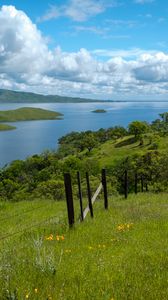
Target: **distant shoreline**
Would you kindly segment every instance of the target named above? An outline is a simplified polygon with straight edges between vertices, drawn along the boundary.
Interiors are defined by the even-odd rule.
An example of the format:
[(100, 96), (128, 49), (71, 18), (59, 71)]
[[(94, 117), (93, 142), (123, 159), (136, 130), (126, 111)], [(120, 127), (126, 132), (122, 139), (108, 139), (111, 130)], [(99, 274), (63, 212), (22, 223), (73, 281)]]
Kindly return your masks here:
[(7, 100), (4, 101), (0, 99), (0, 104), (48, 104), (46, 103), (51, 104), (49, 103), (54, 104), (72, 104), (79, 103), (77, 104), (88, 103), (108, 103), (136, 103), (134, 104), (143, 103), (159, 103), (157, 102), (164, 103), (168, 103), (168, 100), (141, 100), (137, 101), (133, 100), (90, 100), (68, 101), (35, 101), (37, 102), (29, 101), (24, 101), (24, 102), (19, 100), (15, 101)]
[(158, 100), (101, 100), (85, 98), (77, 97), (73, 97), (54, 95), (45, 95), (27, 92), (13, 91), (12, 90), (0, 89), (0, 104), (4, 104), (9, 103), (7, 104), (24, 103), (30, 104), (33, 103), (33, 104), (40, 103), (129, 103), (127, 102), (136, 103), (143, 103), (143, 102), (147, 103), (164, 102), (168, 102), (168, 98), (167, 100), (156, 99)]

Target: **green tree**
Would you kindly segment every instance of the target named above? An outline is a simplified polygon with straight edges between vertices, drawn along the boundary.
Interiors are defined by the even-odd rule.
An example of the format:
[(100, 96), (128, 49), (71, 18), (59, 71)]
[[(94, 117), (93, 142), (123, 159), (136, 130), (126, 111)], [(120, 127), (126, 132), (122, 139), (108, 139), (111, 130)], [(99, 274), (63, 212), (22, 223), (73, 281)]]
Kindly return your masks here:
[(98, 140), (93, 133), (87, 133), (89, 134), (85, 134), (83, 137), (83, 138), (80, 143), (80, 148), (84, 150), (85, 149), (87, 149), (89, 152), (98, 145)]
[(137, 140), (141, 140), (142, 138), (142, 134), (146, 133), (148, 131), (149, 127), (149, 125), (145, 122), (138, 121), (134, 121), (130, 123), (128, 127), (129, 129), (129, 133), (134, 135), (136, 141)]

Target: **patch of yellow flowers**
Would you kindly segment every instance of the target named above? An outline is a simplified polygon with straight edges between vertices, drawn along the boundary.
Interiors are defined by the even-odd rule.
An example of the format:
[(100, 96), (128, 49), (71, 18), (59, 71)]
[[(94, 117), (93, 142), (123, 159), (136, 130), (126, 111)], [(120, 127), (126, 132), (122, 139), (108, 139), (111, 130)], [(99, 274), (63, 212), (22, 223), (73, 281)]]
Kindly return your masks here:
[(64, 235), (56, 235), (55, 238), (53, 234), (48, 235), (50, 236), (45, 237), (45, 240), (52, 241), (56, 240), (57, 241), (63, 241), (65, 239)]
[(133, 223), (124, 223), (126, 224), (121, 224), (117, 226), (117, 230), (121, 232), (128, 230), (129, 230), (133, 227)]

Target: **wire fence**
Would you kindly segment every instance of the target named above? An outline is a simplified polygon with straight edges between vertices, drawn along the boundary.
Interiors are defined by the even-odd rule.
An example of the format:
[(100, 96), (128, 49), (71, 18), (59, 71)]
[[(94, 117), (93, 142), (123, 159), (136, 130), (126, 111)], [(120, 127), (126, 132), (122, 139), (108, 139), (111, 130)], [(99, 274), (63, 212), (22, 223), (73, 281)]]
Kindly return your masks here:
[(24, 214), (30, 213), (30, 212), (46, 207), (47, 209), (48, 205), (49, 204), (47, 204), (37, 207), (32, 208), (25, 211), (25, 210), (16, 214), (12, 214), (8, 215), (3, 218), (0, 218), (0, 222), (8, 220), (15, 217), (20, 217)]
[(1, 236), (0, 237), (0, 241), (10, 238), (19, 234), (24, 233), (27, 231), (33, 229), (31, 228), (39, 227), (41, 225), (45, 224), (50, 221), (56, 218), (58, 219), (58, 216), (53, 216), (51, 217), (46, 219), (40, 222), (34, 223), (36, 224), (31, 224), (30, 226), (26, 226), (23, 228), (19, 230), (12, 233), (9, 233), (5, 235)]

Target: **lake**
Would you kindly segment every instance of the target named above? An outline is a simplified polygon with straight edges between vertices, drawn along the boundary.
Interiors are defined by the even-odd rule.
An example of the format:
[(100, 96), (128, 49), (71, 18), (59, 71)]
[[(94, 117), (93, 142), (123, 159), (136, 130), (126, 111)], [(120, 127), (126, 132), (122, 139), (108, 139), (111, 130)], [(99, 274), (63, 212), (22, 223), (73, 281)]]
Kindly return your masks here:
[[(135, 103), (129, 102), (97, 103), (53, 103), (39, 104), (0, 104), (0, 110), (15, 109), (21, 107), (37, 107), (60, 112), (64, 114), (64, 119), (62, 120), (33, 121), (9, 123), (7, 124), (15, 125), (18, 129), (10, 131), (4, 131), (0, 132), (0, 166), (2, 167), (6, 164), (10, 163), (13, 160), (20, 159), (24, 159), (28, 156), (40, 153), (48, 149), (51, 150), (55, 150), (58, 146), (58, 139), (62, 136), (72, 131), (97, 130), (101, 128), (106, 128), (118, 125), (126, 127), (131, 121), (136, 120), (146, 121), (150, 122), (158, 117), (158, 114), (163, 112), (168, 111), (168, 102), (158, 102), (160, 101), (151, 103), (147, 102)], [(91, 112), (96, 109), (103, 109), (107, 110), (107, 113), (93, 113)]]

